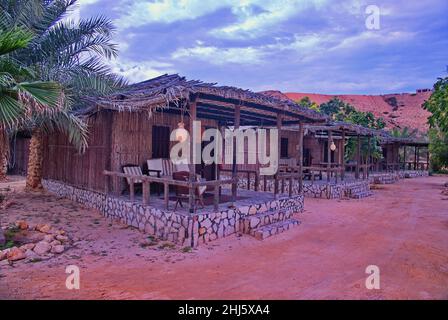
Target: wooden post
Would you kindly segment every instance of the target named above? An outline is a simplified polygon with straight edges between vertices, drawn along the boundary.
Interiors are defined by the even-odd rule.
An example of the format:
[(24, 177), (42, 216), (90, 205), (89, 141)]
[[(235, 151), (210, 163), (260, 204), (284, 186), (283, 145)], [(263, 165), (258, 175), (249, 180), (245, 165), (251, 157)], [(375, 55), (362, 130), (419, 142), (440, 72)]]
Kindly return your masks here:
[(403, 170), (406, 170), (407, 160), (407, 147), (408, 146), (404, 145), (404, 163)]
[(417, 170), (420, 170), (420, 149), (421, 148), (417, 147)]
[(345, 130), (342, 130), (342, 136), (341, 153), (341, 166), (342, 164), (341, 171), (341, 180), (343, 181), (345, 178)]
[[(218, 122), (217, 128), (216, 128), (221, 135), (221, 140), (219, 146), (219, 151), (217, 150), (213, 151), (215, 152), (214, 156), (215, 160), (215, 166), (214, 168), (215, 174), (214, 176), (215, 180), (220, 180), (220, 177), (219, 166), (222, 161), (222, 157), (219, 160), (219, 156), (223, 155), (224, 150), (223, 149), (223, 143), (222, 128), (221, 126)], [(214, 190), (215, 192), (217, 188), (218, 198), (218, 204), (219, 202), (219, 198), (221, 190), (221, 186), (220, 185), (216, 185), (214, 186)], [(216, 145), (217, 140), (214, 144)]]
[(168, 183), (164, 183), (164, 197), (165, 207), (168, 211), (169, 207), (169, 185)]
[(303, 156), (304, 136), (304, 126), (302, 122), (299, 122), (299, 148), (298, 152), (299, 172), (299, 193), (303, 193)]
[(195, 192), (194, 188), (192, 184), (196, 179), (196, 166), (194, 162), (195, 157), (194, 154), (195, 150), (195, 146), (196, 141), (194, 141), (193, 132), (193, 124), (196, 119), (197, 115), (197, 110), (196, 95), (190, 97), (189, 106), (190, 115), (189, 119), (190, 147), (190, 161), (189, 183), (190, 181), (189, 190), (189, 212), (194, 214), (195, 201), (194, 196), (195, 198)]
[(427, 152), (426, 166), (426, 170), (428, 170), (429, 172), (430, 159), (429, 146), (427, 146), (427, 150), (426, 154)]
[(331, 148), (332, 136), (332, 132), (333, 131), (329, 130), (326, 132), (328, 133), (327, 150), (327, 182), (330, 182), (331, 157)]
[(255, 174), (254, 180), (255, 178), (254, 184), (255, 182), (254, 189), (256, 191), (260, 190), (259, 189), (259, 172), (257, 168)]
[(144, 180), (143, 183), (142, 198), (143, 196), (142, 202), (143, 200), (143, 205), (148, 205), (149, 203), (149, 195), (150, 185), (148, 181)]
[(414, 159), (413, 164), (414, 170), (416, 170), (416, 166), (417, 150), (417, 146), (414, 146)]
[(214, 206), (214, 210), (217, 211), (218, 211), (219, 201), (220, 190), (220, 186), (219, 185), (215, 185), (214, 192), (214, 203), (213, 201)]
[(368, 140), (368, 147), (367, 164), (367, 169), (366, 167), (367, 173), (367, 178), (368, 178), (370, 174), (371, 162), (371, 138), (369, 135)]
[(358, 133), (357, 140), (356, 158), (356, 163), (355, 178), (358, 179), (359, 179), (360, 167), (360, 160), (361, 142), (360, 136)]
[[(274, 176), (275, 181), (274, 182), (274, 192), (275, 198), (277, 198), (279, 191), (279, 164), (281, 144), (281, 134), (282, 118), (282, 114), (278, 112), (277, 117), (277, 126), (276, 124), (278, 135), (277, 147), (278, 151), (277, 160), (277, 171), (275, 175)], [(270, 141), (270, 146), (272, 146), (272, 141)], [(273, 148), (270, 148), (270, 153), (272, 149)]]
[(107, 196), (109, 192), (109, 188), (110, 176), (108, 175), (104, 175), (104, 179), (105, 183), (104, 188), (105, 195)]
[(135, 197), (135, 193), (134, 178), (130, 177), (132, 178), (129, 178), (130, 182), (130, 201), (134, 201)]
[[(232, 179), (236, 179), (235, 180), (232, 184), (232, 200), (233, 204), (236, 201), (237, 197), (237, 184), (236, 180), (238, 176), (237, 175), (237, 166), (236, 162), (237, 156), (236, 136), (232, 140), (233, 153), (232, 172)], [(234, 131), (235, 133), (238, 129), (239, 131), (240, 121), (240, 105), (235, 105), (234, 120)]]

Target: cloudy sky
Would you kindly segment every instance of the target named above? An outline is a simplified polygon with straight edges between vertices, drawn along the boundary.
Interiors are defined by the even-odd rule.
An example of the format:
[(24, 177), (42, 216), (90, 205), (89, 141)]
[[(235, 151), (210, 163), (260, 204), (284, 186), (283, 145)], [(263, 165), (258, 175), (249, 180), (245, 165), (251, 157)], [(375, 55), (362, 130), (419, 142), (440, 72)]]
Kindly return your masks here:
[[(120, 49), (119, 58), (111, 63), (114, 70), (126, 76), (132, 82), (141, 81), (165, 73), (178, 73), (189, 78), (242, 87), (257, 91), (271, 89), (287, 91), (326, 93), (330, 94), (411, 92), (418, 88), (431, 87), (437, 77), (447, 75), (448, 55), (448, 0), (367, 0), (163, 0), (79, 0), (79, 6), (74, 16), (87, 17), (102, 14), (112, 18), (117, 28), (116, 40)], [(375, 19), (376, 10), (370, 11), (366, 8), (374, 4), (379, 10), (379, 20)]]

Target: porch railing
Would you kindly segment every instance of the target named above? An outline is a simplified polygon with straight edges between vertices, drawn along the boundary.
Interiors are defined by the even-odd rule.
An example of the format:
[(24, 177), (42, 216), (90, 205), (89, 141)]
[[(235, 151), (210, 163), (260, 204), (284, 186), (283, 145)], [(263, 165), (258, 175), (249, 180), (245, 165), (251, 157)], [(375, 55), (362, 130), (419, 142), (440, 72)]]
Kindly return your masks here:
[(194, 181), (192, 182), (188, 181), (176, 180), (168, 178), (162, 178), (145, 175), (135, 175), (111, 171), (106, 170), (102, 172), (105, 176), (105, 194), (109, 194), (110, 192), (111, 179), (115, 181), (115, 190), (120, 197), (121, 193), (119, 179), (127, 179), (129, 183), (129, 197), (131, 201), (135, 201), (135, 181), (142, 181), (142, 203), (147, 206), (150, 202), (150, 184), (152, 183), (163, 184), (164, 188), (164, 204), (166, 209), (169, 209), (169, 185), (176, 186), (186, 187), (190, 189), (189, 206), (190, 212), (194, 211), (194, 193), (197, 188), (203, 186), (209, 186), (214, 187), (214, 202), (213, 200), (214, 210), (218, 210), (218, 208), (220, 197), (220, 189), (222, 185), (232, 184), (239, 179), (225, 179), (206, 181)]

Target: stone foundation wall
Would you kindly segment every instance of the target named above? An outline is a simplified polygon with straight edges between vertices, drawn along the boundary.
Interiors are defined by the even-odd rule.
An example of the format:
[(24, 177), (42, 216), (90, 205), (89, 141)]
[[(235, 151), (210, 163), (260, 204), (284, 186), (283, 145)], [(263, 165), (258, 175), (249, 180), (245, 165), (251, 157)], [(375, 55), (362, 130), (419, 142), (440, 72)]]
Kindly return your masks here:
[(268, 210), (284, 210), (296, 213), (303, 211), (304, 199), (302, 195), (296, 195), (290, 198), (282, 198), (261, 203), (255, 203), (248, 206), (237, 207), (217, 212), (204, 213), (191, 215), (186, 215), (170, 211), (166, 211), (139, 203), (104, 195), (104, 194), (75, 187), (54, 180), (44, 180), (43, 185), (48, 191), (57, 195), (80, 203), (87, 207), (99, 210), (105, 217), (118, 220), (139, 229), (160, 239), (194, 247), (201, 243), (205, 243), (234, 234), (240, 230), (240, 224), (246, 216), (264, 212)]
[(373, 174), (370, 174), (369, 177), (369, 182), (372, 184), (392, 184), (398, 181), (400, 178), (399, 174), (395, 173), (377, 173)]
[[(327, 183), (320, 181), (316, 181), (314, 184), (308, 181), (304, 181), (303, 186), (303, 194), (308, 197), (314, 197), (332, 199), (339, 199), (343, 197), (349, 197), (358, 198), (370, 195), (369, 180), (360, 180), (358, 181), (352, 181), (348, 182), (344, 181), (340, 181), (337, 183)], [(238, 188), (247, 189), (248, 180), (246, 174), (239, 174)], [(279, 181), (279, 193), (283, 190), (285, 195), (289, 193), (289, 180)], [(266, 179), (266, 191), (273, 192), (275, 183), (273, 179)], [(299, 182), (294, 179), (293, 184), (292, 193), (295, 195), (299, 194)], [(249, 183), (251, 191), (255, 189), (255, 179), (252, 174)], [(259, 178), (259, 186), (258, 190), (262, 191), (264, 188), (265, 182), (263, 178)]]
[(404, 171), (400, 171), (399, 173), (399, 177), (402, 179), (407, 178), (409, 178), (425, 177), (429, 176), (429, 171), (425, 170), (408, 170)]

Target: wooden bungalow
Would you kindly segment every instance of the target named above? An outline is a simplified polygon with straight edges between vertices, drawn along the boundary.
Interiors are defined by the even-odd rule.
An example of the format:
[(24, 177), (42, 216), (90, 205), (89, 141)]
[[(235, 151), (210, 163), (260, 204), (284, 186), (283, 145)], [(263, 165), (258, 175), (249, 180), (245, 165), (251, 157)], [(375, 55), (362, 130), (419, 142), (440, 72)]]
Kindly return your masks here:
[[(117, 217), (146, 231), (148, 223), (141, 223), (142, 216), (135, 211), (145, 212), (157, 220), (158, 215), (164, 216), (163, 228), (152, 223), (149, 229), (162, 238), (185, 239), (187, 234), (195, 238), (204, 235), (221, 237), (218, 225), (210, 234), (210, 225), (201, 225), (199, 216), (226, 211), (225, 216), (234, 232), (238, 231), (238, 224), (244, 216), (284, 205), (288, 206), (289, 211), (300, 210), (303, 206), (303, 197), (288, 198), (280, 196), (279, 181), (283, 179), (291, 181), (301, 179), (301, 172), (278, 172), (274, 177), (275, 191), (269, 195), (258, 190), (240, 195), (238, 189), (238, 168), (234, 158), (229, 175), (221, 174), (219, 165), (203, 163), (189, 166), (184, 175), (174, 175), (175, 170), (169, 163), (170, 146), (177, 142), (170, 141), (170, 133), (181, 126), (190, 131), (195, 120), (201, 120), (202, 130), (209, 128), (230, 128), (237, 129), (244, 126), (259, 127), (275, 127), (281, 132), (285, 127), (325, 121), (325, 117), (311, 110), (301, 107), (290, 101), (285, 101), (237, 88), (188, 80), (177, 75), (165, 75), (132, 85), (118, 93), (101, 99), (89, 100), (88, 107), (82, 112), (89, 124), (90, 134), (89, 147), (84, 154), (78, 154), (65, 137), (56, 135), (46, 137), (44, 155), (44, 186), (51, 191), (99, 209), (107, 216)], [(173, 219), (173, 200), (188, 203), (187, 209), (179, 208), (174, 215), (176, 222), (167, 227), (166, 220)], [(206, 189), (205, 210), (197, 207), (198, 189)], [(149, 165), (153, 159), (163, 159), (163, 168), (156, 170)], [(196, 146), (199, 150), (205, 147), (204, 143), (196, 141), (190, 144), (190, 158)], [(190, 232), (179, 231), (180, 227), (171, 227), (175, 224), (187, 228)], [(200, 228), (207, 228), (207, 232), (195, 230), (197, 222)], [(228, 208), (233, 208), (232, 218)], [(280, 132), (278, 144), (282, 144)], [(179, 193), (186, 199), (178, 199)], [(184, 226), (182, 221), (192, 225)]]

